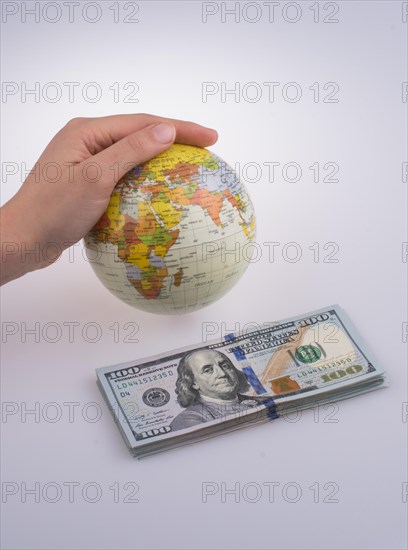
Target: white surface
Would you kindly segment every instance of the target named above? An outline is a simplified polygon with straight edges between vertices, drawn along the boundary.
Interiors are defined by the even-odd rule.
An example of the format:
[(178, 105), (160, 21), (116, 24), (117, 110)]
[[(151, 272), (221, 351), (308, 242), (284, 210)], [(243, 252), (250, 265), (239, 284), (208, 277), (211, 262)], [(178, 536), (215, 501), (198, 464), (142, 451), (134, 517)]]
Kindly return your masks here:
[[(303, 17), (296, 23), (284, 22), (281, 2), (274, 23), (269, 23), (265, 6), (258, 23), (220, 21), (220, 14), (201, 21), (202, 2), (139, 2), (139, 24), (113, 23), (112, 2), (99, 2), (103, 18), (93, 25), (78, 17), (70, 25), (66, 11), (58, 24), (22, 22), (19, 13), (3, 24), (3, 81), (22, 83), (98, 82), (104, 92), (100, 102), (88, 103), (78, 95), (71, 104), (65, 95), (57, 104), (11, 96), (2, 105), (3, 162), (26, 163), (29, 168), (55, 133), (73, 116), (96, 116), (125, 112), (147, 112), (193, 120), (219, 129), (220, 140), (212, 149), (232, 165), (256, 162), (263, 166), (261, 180), (247, 184), (257, 213), (260, 257), (225, 298), (204, 310), (175, 319), (139, 312), (118, 301), (103, 288), (81, 255), (82, 244), (51, 267), (6, 285), (2, 291), (2, 328), (16, 326), (19, 332), (2, 345), (2, 407), (16, 407), (16, 415), (2, 415), (2, 489), (18, 488), (2, 506), (2, 545), (8, 549), (159, 549), (187, 548), (360, 549), (401, 549), (407, 547), (406, 503), (402, 495), (407, 481), (407, 424), (403, 422), (403, 408), (407, 401), (406, 345), (402, 337), (403, 323), (407, 321), (406, 264), (401, 261), (402, 242), (407, 241), (406, 224), (407, 188), (401, 177), (401, 165), (406, 159), (406, 103), (401, 102), (401, 83), (406, 80), (406, 27), (401, 18), (402, 2), (340, 2), (337, 24), (313, 23), (312, 2), (300, 2)], [(390, 378), (390, 388), (339, 403), (338, 410), (306, 411), (296, 423), (281, 420), (138, 461), (131, 458), (95, 384), (95, 368), (202, 341), (206, 322), (228, 330), (296, 315), (336, 302), (344, 308)], [(228, 86), (256, 82), (264, 92), (258, 103), (213, 96), (202, 102), (202, 82), (223, 82)], [(265, 162), (292, 162), (302, 166), (303, 176), (297, 183), (285, 182), (280, 174), (274, 183), (269, 182)], [(263, 82), (298, 82), (304, 94), (297, 103), (286, 102), (280, 94), (270, 103)], [(140, 84), (139, 104), (115, 103), (108, 88), (115, 82)], [(314, 183), (309, 165), (336, 161), (340, 168), (338, 183)], [(312, 83), (338, 82), (338, 103), (313, 102)], [(296, 264), (284, 260), (280, 252), (284, 243), (297, 242), (303, 254)], [(18, 174), (2, 181), (2, 203), (12, 196), (22, 181)], [(91, 481), (102, 491), (99, 502), (88, 503), (80, 491)], [(138, 323), (137, 343), (123, 343), (125, 323)], [(29, 489), (39, 482), (40, 502), (31, 495), (22, 503), (24, 482)], [(328, 242), (337, 243), (336, 264), (322, 261), (332, 249), (322, 250)], [(99, 324), (102, 338), (96, 343), (88, 342), (81, 332), (93, 339), (90, 322)], [(281, 242), (273, 262), (263, 242)], [(39, 342), (31, 334), (23, 341), (23, 330), (39, 323)], [(137, 503), (122, 502), (134, 487), (125, 482), (138, 484)], [(204, 483), (220, 491), (203, 502), (202, 493)], [(49, 323), (59, 323), (62, 334), (59, 342), (50, 343), (55, 333)], [(20, 415), (24, 408), (32, 408), (39, 407), (39, 417)], [(317, 264), (309, 247), (317, 241), (321, 254)], [(79, 482), (71, 503), (66, 482)], [(103, 414), (95, 423), (90, 421), (96, 402)], [(80, 323), (70, 343), (68, 322)], [(239, 489), (239, 496), (223, 495), (222, 487)], [(337, 502), (327, 503), (334, 485), (338, 485)], [(58, 422), (49, 421), (56, 410), (51, 401), (63, 412)], [(51, 503), (56, 486), (63, 490), (59, 502)], [(120, 327), (119, 343), (114, 341), (113, 323)], [(76, 403), (71, 423), (66, 403)], [(117, 503), (112, 487), (117, 482), (121, 489)], [(277, 483), (272, 503), (268, 487)], [(318, 503), (311, 486), (321, 488)]]

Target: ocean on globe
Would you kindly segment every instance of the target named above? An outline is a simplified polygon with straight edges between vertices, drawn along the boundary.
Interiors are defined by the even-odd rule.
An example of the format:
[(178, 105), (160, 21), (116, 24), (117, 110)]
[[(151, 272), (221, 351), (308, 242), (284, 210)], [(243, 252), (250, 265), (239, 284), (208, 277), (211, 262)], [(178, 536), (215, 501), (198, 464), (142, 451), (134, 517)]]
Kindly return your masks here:
[(109, 291), (128, 304), (145, 311), (160, 314), (174, 314), (192, 312), (217, 300), (233, 287), (248, 266), (254, 249), (255, 221), (253, 206), (245, 188), (235, 171), (211, 151), (193, 146), (174, 144), (167, 150), (145, 163), (134, 168), (121, 178), (114, 189), (107, 210), (84, 239), (88, 258), (98, 278)]

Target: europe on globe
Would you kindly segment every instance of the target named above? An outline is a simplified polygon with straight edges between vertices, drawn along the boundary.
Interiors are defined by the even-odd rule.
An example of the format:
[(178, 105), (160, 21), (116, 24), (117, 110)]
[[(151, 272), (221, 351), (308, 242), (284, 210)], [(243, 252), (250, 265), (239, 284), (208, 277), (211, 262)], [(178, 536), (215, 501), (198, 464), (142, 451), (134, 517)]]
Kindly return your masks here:
[(107, 210), (84, 240), (88, 258), (97, 276), (106, 288), (127, 304), (148, 312), (163, 314), (174, 314), (192, 312), (216, 301), (235, 285), (250, 262), (255, 234), (255, 218), (252, 203), (243, 184), (235, 171), (210, 150), (175, 143), (167, 150), (145, 163), (134, 168), (121, 178), (114, 189)]

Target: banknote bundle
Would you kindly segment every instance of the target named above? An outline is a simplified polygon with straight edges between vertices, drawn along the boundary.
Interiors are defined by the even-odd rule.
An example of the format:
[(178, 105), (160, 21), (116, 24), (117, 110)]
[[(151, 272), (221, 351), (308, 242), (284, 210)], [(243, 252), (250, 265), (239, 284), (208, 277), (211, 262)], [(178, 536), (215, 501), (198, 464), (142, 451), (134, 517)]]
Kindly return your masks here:
[(276, 419), (283, 415), (325, 403), (330, 403), (386, 386), (385, 373), (372, 359), (345, 313), (336, 305), (293, 318), (264, 324), (257, 330), (228, 334), (223, 338), (143, 359), (97, 369), (98, 385), (133, 456), (141, 457), (248, 426)]

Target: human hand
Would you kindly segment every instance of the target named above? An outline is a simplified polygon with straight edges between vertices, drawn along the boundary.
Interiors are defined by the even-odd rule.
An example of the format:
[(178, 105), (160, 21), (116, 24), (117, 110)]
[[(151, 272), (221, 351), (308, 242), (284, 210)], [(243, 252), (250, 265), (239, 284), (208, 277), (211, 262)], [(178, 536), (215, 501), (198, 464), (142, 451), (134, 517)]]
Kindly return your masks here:
[(118, 180), (133, 167), (150, 159), (167, 149), (175, 142), (204, 147), (214, 144), (218, 137), (216, 131), (194, 123), (144, 114), (133, 114), (91, 118), (75, 118), (58, 132), (48, 145), (18, 192), (1, 210), (2, 263), (1, 284), (8, 282), (26, 273), (52, 264), (64, 250), (84, 237), (106, 210), (112, 192)]

